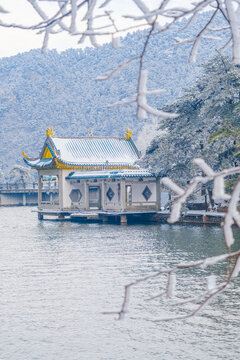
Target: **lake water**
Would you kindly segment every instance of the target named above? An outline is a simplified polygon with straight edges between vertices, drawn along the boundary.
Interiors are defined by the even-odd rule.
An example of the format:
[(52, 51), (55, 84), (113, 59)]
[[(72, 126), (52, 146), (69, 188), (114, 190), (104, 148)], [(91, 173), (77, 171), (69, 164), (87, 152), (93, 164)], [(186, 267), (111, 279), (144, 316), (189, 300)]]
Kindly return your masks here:
[[(234, 360), (240, 358), (240, 282), (237, 278), (232, 287), (211, 302), (203, 311), (200, 316), (186, 320), (154, 323), (154, 319), (176, 314), (177, 309), (163, 299), (156, 299), (147, 303), (144, 299), (161, 291), (166, 280), (164, 277), (137, 286), (132, 290), (129, 310), (123, 320), (117, 321), (113, 315), (104, 315), (103, 311), (120, 310), (123, 293), (123, 286), (133, 280), (178, 263), (197, 259), (225, 252), (221, 229), (217, 227), (207, 227), (156, 225), (131, 225), (125, 226), (105, 224), (83, 224), (53, 221), (38, 221), (37, 216), (29, 206), (12, 208), (0, 208), (0, 269), (1, 273), (0, 290), (0, 360), (7, 360), (138, 360), (221, 359)], [(180, 293), (197, 292), (204, 286), (202, 280), (207, 271), (183, 272), (178, 277), (177, 286)], [(189, 305), (179, 310), (183, 314), (194, 309)], [(223, 268), (218, 266), (215, 271), (221, 275)]]

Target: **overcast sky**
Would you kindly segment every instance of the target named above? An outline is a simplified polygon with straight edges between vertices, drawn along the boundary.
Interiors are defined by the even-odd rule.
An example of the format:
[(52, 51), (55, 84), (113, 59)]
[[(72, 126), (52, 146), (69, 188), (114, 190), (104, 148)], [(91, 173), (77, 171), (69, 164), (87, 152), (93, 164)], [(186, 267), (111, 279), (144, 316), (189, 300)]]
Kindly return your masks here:
[[(24, 30), (8, 29), (0, 27), (0, 57), (6, 57), (30, 50), (31, 49), (40, 48), (42, 43), (43, 35), (39, 35), (30, 30)], [(25, 0), (0, 0), (0, 4), (10, 13), (6, 14), (0, 13), (0, 19), (6, 23), (14, 23), (27, 25), (31, 25), (37, 23), (42, 19), (34, 12), (30, 4)], [(50, 37), (49, 46), (51, 49), (55, 48), (60, 51), (73, 47), (80, 47), (77, 43), (79, 38), (62, 33), (63, 34), (55, 35)], [(130, 13), (132, 14), (136, 12), (136, 7), (131, 0), (112, 0), (112, 7), (115, 12), (115, 16), (125, 13)], [(44, 1), (42, 2), (45, 9), (53, 13), (56, 8), (54, 3), (50, 4)], [(160, 0), (148, 0), (147, 3), (150, 8), (153, 8), (159, 4)], [(182, 6), (190, 2), (188, 0), (175, 0), (176, 3)]]

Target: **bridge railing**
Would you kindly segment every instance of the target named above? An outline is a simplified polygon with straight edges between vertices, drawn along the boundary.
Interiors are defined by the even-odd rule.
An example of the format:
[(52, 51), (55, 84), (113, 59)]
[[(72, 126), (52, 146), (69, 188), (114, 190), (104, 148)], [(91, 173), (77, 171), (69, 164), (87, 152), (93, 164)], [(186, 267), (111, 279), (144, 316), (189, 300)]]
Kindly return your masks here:
[[(37, 190), (38, 188), (38, 184), (37, 182), (27, 183), (16, 183), (7, 182), (3, 183), (0, 183), (0, 191), (3, 190)], [(42, 184), (42, 188), (43, 190), (58, 189), (58, 184), (55, 182), (44, 182), (46, 183)]]

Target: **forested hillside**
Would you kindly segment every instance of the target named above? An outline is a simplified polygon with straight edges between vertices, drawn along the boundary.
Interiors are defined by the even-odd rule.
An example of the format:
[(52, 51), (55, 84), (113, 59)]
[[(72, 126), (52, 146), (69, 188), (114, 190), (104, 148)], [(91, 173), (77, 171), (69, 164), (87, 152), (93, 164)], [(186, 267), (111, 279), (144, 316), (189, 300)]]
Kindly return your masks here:
[[(124, 107), (107, 109), (106, 105), (113, 103), (136, 93), (137, 77), (138, 66), (135, 62), (111, 79), (107, 81), (94, 81), (96, 77), (113, 69), (120, 63), (140, 53), (145, 39), (141, 31), (127, 35), (122, 41), (122, 46), (114, 51), (109, 43), (97, 49), (89, 48), (82, 50), (68, 50), (60, 54), (55, 51), (51, 51), (44, 55), (37, 50), (0, 60), (0, 164), (6, 176), (9, 170), (15, 163), (22, 164), (21, 150), (24, 149), (28, 155), (37, 155), (45, 138), (46, 127), (53, 126), (55, 134), (62, 136), (71, 136), (86, 135), (91, 128), (94, 135), (122, 135), (127, 126), (133, 129), (135, 139), (144, 122), (137, 121), (135, 117), (135, 106), (129, 105)], [(166, 93), (149, 97), (149, 103), (155, 106), (160, 107), (179, 96), (184, 88), (192, 84), (201, 71), (198, 65), (189, 65), (187, 61), (190, 45), (172, 46), (174, 37), (178, 36), (178, 26), (158, 37), (158, 35), (152, 36), (144, 61), (145, 66), (149, 71), (149, 88), (166, 88)], [(209, 40), (205, 40), (202, 44), (199, 56), (199, 64), (217, 53)], [(189, 36), (198, 30), (196, 26), (189, 28), (185, 36)], [(202, 21), (207, 18), (210, 14), (204, 13), (202, 17)], [(218, 27), (219, 20), (215, 20)]]

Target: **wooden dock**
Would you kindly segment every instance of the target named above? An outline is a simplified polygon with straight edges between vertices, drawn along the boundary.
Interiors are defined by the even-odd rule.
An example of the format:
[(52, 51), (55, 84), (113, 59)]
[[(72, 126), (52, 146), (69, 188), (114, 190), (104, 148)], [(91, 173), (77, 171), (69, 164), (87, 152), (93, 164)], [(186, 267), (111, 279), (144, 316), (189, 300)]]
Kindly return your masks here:
[[(169, 211), (161, 211), (131, 212), (103, 211), (99, 210), (93, 211), (70, 211), (48, 210), (38, 210), (38, 218), (41, 220), (47, 217), (54, 217), (61, 221), (68, 220), (78, 222), (88, 222), (111, 223), (125, 224), (130, 223), (166, 223), (170, 213)], [(183, 213), (177, 223), (180, 224), (213, 225), (220, 225), (226, 213), (215, 212), (197, 211), (188, 211), (187, 213)]]

